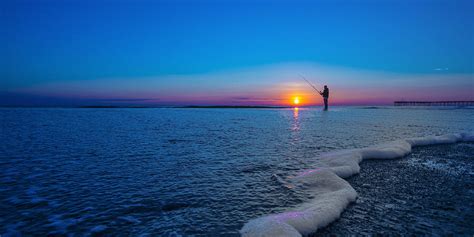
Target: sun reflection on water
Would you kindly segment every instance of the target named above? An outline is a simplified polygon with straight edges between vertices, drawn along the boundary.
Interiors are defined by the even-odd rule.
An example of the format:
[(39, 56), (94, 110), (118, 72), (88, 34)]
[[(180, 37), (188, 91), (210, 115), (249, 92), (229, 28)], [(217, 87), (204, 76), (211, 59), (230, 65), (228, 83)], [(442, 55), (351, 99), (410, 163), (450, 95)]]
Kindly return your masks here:
[(293, 110), (293, 122), (292, 131), (299, 131), (300, 127), (299, 116), (299, 109), (298, 107), (294, 107)]

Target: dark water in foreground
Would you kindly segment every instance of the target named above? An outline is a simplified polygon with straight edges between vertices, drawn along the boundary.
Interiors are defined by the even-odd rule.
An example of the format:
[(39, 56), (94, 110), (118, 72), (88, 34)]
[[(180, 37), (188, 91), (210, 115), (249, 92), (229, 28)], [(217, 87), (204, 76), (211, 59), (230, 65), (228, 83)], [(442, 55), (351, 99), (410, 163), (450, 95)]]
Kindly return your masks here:
[(338, 236), (359, 235), (400, 235), (407, 236), (411, 235), (424, 236), (473, 236), (474, 229), (474, 143), (458, 143), (456, 144), (442, 145), (414, 148), (413, 153), (402, 159), (388, 160), (369, 160), (362, 162), (361, 167), (363, 171), (359, 174), (347, 179), (359, 195), (358, 199), (342, 213), (341, 218), (320, 231), (314, 236), (325, 236), (334, 235)]
[(0, 109), (1, 122), (0, 185), (0, 234), (5, 235), (19, 233), (27, 235), (64, 234), (69, 233), (82, 235), (97, 233), (119, 235), (238, 235), (238, 231), (246, 221), (259, 216), (282, 211), (307, 199), (307, 194), (283, 188), (273, 177), (274, 173), (284, 178), (312, 165), (318, 153), (340, 149), (363, 147), (400, 138), (474, 131), (474, 109), (395, 109), (335, 108), (328, 112), (312, 109), (60, 109)]

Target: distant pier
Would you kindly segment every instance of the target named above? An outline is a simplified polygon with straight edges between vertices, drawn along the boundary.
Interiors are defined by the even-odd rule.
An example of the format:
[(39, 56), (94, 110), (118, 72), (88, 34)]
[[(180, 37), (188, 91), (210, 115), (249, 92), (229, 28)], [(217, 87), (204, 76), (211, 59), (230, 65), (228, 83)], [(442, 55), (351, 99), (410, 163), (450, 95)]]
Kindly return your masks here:
[(394, 101), (394, 106), (474, 106), (474, 101)]

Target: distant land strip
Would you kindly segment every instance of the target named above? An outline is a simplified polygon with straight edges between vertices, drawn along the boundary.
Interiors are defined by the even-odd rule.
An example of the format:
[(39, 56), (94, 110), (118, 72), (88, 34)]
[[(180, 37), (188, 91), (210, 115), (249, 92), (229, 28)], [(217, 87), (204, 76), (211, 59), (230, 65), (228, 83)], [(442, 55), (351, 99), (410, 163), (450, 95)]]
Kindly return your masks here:
[(291, 108), (293, 107), (275, 106), (242, 106), (222, 105), (209, 105), (203, 106), (195, 105), (191, 105), (189, 106), (160, 106), (156, 107), (150, 106), (81, 106), (78, 108), (250, 108), (254, 109), (273, 108)]
[(254, 109), (275, 108), (292, 108), (294, 107), (282, 106), (223, 106), (219, 105), (215, 106), (199, 106), (194, 105), (190, 106), (179, 106), (174, 108), (250, 108)]
[(295, 108), (288, 106), (244, 106), (220, 105), (200, 106), (196, 105), (186, 106), (142, 106), (116, 105), (118, 106), (112, 105), (96, 105), (74, 106), (18, 106), (19, 105), (12, 106), (8, 106), (0, 105), (0, 108), (68, 108), (75, 109), (73, 108), (96, 109), (107, 109), (128, 108), (132, 109), (135, 108), (139, 109), (150, 108), (204, 108), (220, 108), (227, 109), (225, 108), (234, 109), (240, 109), (238, 108), (247, 109), (272, 109), (291, 108)]

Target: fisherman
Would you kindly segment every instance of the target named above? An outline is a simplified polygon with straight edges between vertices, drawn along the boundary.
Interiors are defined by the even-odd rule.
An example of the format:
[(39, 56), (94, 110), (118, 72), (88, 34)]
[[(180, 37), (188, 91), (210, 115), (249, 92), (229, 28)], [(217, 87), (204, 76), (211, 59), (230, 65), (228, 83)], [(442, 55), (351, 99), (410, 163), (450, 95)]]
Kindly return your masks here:
[(329, 90), (327, 86), (328, 85), (324, 85), (324, 90), (321, 92), (320, 93), (324, 100), (324, 110), (328, 110), (328, 102), (329, 94)]
[(324, 89), (323, 91), (319, 91), (314, 85), (307, 80), (304, 76), (300, 75), (310, 86), (322, 96), (324, 100), (324, 110), (327, 111), (328, 109), (328, 103), (329, 93), (329, 89), (326, 84), (325, 86), (324, 84)]

